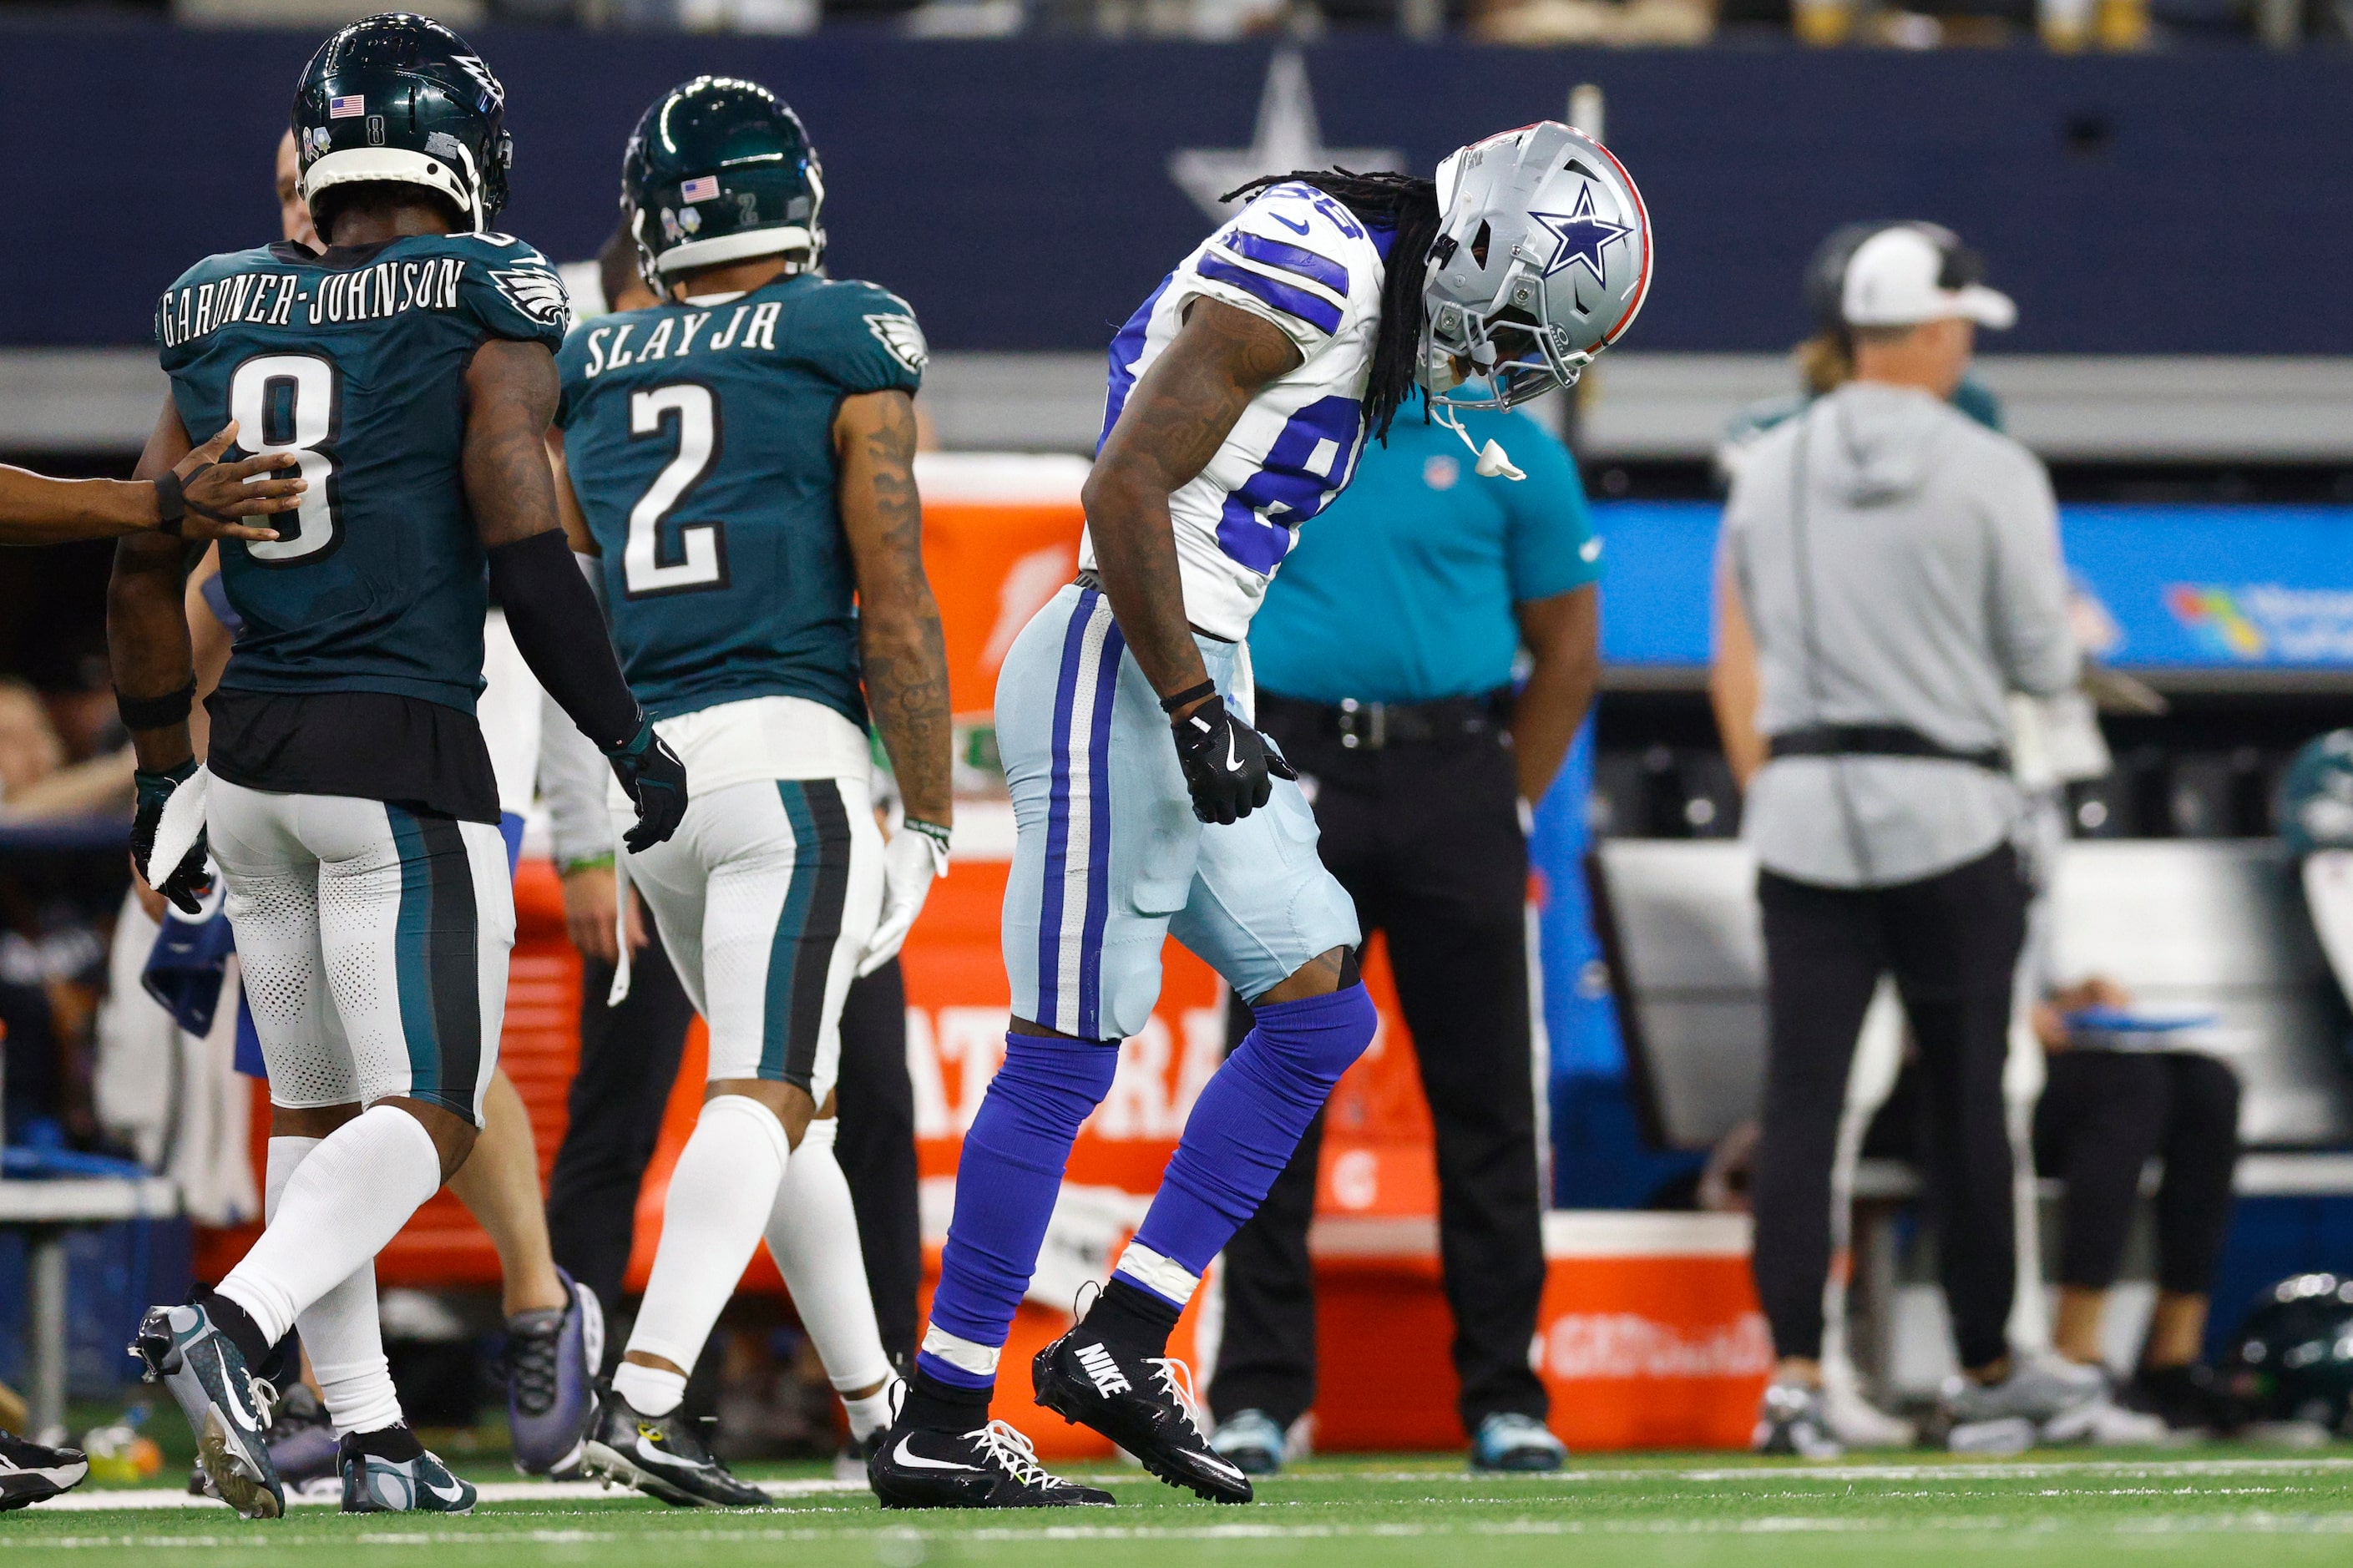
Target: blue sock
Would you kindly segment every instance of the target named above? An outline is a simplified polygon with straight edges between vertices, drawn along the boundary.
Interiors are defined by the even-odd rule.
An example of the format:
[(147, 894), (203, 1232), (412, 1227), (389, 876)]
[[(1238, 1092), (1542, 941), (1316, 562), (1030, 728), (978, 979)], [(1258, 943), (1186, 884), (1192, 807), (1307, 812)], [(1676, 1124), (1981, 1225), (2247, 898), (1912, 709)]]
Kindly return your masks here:
[(1119, 1055), (1113, 1044), (1008, 1033), (1005, 1063), (993, 1079), (962, 1146), (954, 1213), (919, 1369), (952, 1386), (982, 1389), (993, 1386), (996, 1357), (1032, 1276), (1076, 1132), (1111, 1088)]
[(1257, 1007), (1255, 1026), (1208, 1082), (1194, 1107), (1157, 1194), (1118, 1272), (1131, 1281), (1181, 1308), (1212, 1258), (1258, 1208), (1339, 1078), (1369, 1044), (1377, 1024), (1377, 1012), (1361, 984), (1331, 994)]

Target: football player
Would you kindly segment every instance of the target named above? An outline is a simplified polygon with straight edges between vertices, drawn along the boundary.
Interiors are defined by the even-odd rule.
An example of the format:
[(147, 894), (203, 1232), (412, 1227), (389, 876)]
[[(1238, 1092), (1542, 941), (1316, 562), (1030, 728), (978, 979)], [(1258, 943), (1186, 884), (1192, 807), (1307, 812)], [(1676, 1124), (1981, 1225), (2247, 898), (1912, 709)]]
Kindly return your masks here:
[[(861, 1446), (888, 1426), (891, 1368), (877, 1331), (849, 1194), (832, 1150), (839, 1016), (849, 981), (895, 954), (946, 859), (951, 812), (948, 686), (941, 620), (922, 566), (913, 403), (927, 352), (906, 302), (873, 285), (823, 276), (823, 174), (798, 117), (751, 81), (702, 77), (664, 94), (644, 114), (624, 155), (624, 210), (659, 304), (583, 323), (565, 344), (558, 427), (581, 552), (598, 556), (612, 633), (632, 688), (696, 778), (696, 797), (672, 842), (629, 848), (619, 867), (645, 896), (673, 967), (711, 1031), (706, 1100), (670, 1178), (659, 1252), (625, 1355), (590, 1433), (585, 1468), (680, 1504), (758, 1505), (769, 1500), (729, 1475), (678, 1413), (688, 1373), (764, 1232)], [(903, 823), (886, 844), (871, 810), (869, 711), (904, 795)]]
[[(509, 1426), (513, 1463), (522, 1474), (575, 1474), (605, 1331), (600, 1302), (554, 1262), (532, 1128), (524, 1103), (502, 1067), (491, 1072), (476, 1149), (449, 1184), (494, 1244), (501, 1264)], [(485, 627), (485, 687), (477, 702), (501, 805), (501, 826), (512, 868), (516, 864), (538, 758), (543, 696), (522, 668), (501, 612), (493, 610)], [(240, 621), (226, 593), (215, 551), (190, 574), (186, 597), (199, 706), (189, 715), (196, 755), (204, 756), (208, 740), (201, 704), (218, 682)], [(275, 172), (283, 239), (311, 248), (321, 248), (301, 190), (301, 170), (295, 139), (290, 131), (280, 138)], [(240, 1023), (237, 1070), (266, 1077), (259, 1047)], [(281, 1473), (287, 1484), (300, 1485), (304, 1477)]]
[[(1108, 1504), (1108, 1493), (1062, 1481), (1030, 1461), (987, 1415), (1001, 1346), (1030, 1278), (1076, 1131), (1112, 1085), (1120, 1039), (1143, 1028), (1158, 997), (1163, 938), (1174, 934), (1250, 1001), (1257, 1024), (1202, 1090), (1145, 1219), (1082, 1320), (1034, 1360), (1038, 1403), (1109, 1436), (1162, 1479), (1222, 1502), (1250, 1500), (1249, 1479), (1208, 1446), (1166, 1340), (1209, 1261), (1262, 1199), (1334, 1084), (1371, 1039), (1377, 1017), (1356, 973), (1357, 921), (1346, 893), (1317, 860), (1315, 822), (1289, 766), (1252, 725), (1245, 638), (1251, 615), (1298, 529), (1346, 485), (1366, 434), (1380, 435), (1418, 383), (1443, 422), (1461, 405), (1507, 406), (1568, 382), (1630, 323), (1648, 287), (1649, 236), (1639, 196), (1616, 159), (1581, 133), (1547, 121), (1458, 151), (1430, 181), (1329, 171), (1277, 177), (1243, 188), (1253, 199), (1172, 271), (1113, 340), (1104, 433), (1083, 496), (1087, 522), (1077, 577), (1018, 636), (1001, 669), (995, 720), (1018, 829), (1002, 931), (1014, 1012), (1004, 1060), (965, 1140), (940, 1284), (910, 1395), (869, 1471), (886, 1507)], [(1514, 476), (1507, 456), (1490, 441), (1479, 470)]]
[(186, 431), (239, 419), (241, 439), (310, 481), (279, 540), (224, 544), (221, 577), (244, 629), (211, 702), (208, 763), (195, 766), (187, 728), (193, 685), (178, 542), (139, 539), (120, 545), (110, 593), (110, 640), (121, 705), (141, 761), (132, 850), (149, 883), (191, 910), (209, 842), (227, 881), (227, 901), (270, 1078), (273, 1107), (262, 1237), (213, 1292), (149, 1312), (133, 1348), (189, 1415), (206, 1472), (224, 1499), (250, 1517), (280, 1514), (284, 1497), (263, 1443), (272, 1393), (252, 1369), (298, 1321), (340, 1439), (344, 1510), (465, 1511), (476, 1494), (420, 1447), (402, 1418), (377, 1328), (372, 1258), (470, 1152), (499, 1040), (513, 916), (494, 781), (472, 705), (481, 679), (485, 586), (496, 592), (533, 672), (606, 753), (638, 806), (637, 842), (667, 837), (685, 807), (685, 774), (628, 693), (565, 543), (543, 442), (558, 388), (553, 358), (569, 314), (559, 280), (536, 251), (487, 226), (504, 200), (511, 153), (499, 81), (462, 39), (438, 23), (401, 14), (358, 21), (328, 39), (302, 72), (292, 112), (304, 197), (326, 249), (282, 244), (202, 260), (163, 296), (156, 329), (172, 390), (140, 469), (160, 473), (187, 450)]

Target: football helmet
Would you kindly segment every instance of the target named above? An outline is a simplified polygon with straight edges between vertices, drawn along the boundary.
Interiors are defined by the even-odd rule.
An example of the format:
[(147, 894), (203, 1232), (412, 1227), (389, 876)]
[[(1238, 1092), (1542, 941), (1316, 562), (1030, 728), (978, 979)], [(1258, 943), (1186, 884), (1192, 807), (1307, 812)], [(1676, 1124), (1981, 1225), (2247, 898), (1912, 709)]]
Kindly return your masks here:
[(2275, 827), (2290, 854), (2300, 859), (2319, 850), (2353, 848), (2353, 731), (2337, 730), (2314, 739), (2299, 750), (2282, 774), (2274, 809)]
[(1639, 192), (1620, 162), (1591, 137), (1559, 122), (1543, 121), (1461, 148), (1440, 164), (1436, 178), (1440, 226), (1424, 273), (1420, 379), (1434, 410), (1509, 407), (1575, 381), (1593, 357), (1622, 335), (1643, 305), (1652, 273), (1651, 222)]
[(643, 114), (624, 153), (622, 220), (638, 245), (642, 272), (659, 292), (667, 275), (758, 256), (797, 254), (798, 269), (814, 269), (826, 246), (820, 217), (825, 192), (820, 163), (798, 116), (771, 91), (745, 79), (702, 76), (665, 93)]
[(484, 232), (507, 198), (512, 142), (503, 127), (504, 88), (460, 36), (439, 23), (414, 14), (392, 13), (364, 18), (332, 35), (314, 54), (300, 78), (291, 113), (304, 200), (317, 220), (322, 195), (340, 185), (389, 182), (422, 185), (449, 201), (474, 232)]
[(2233, 1337), (2222, 1368), (2222, 1383), (2245, 1419), (2259, 1422), (2294, 1422), (2353, 1436), (2353, 1278), (2315, 1272), (2284, 1279), (2263, 1294)]

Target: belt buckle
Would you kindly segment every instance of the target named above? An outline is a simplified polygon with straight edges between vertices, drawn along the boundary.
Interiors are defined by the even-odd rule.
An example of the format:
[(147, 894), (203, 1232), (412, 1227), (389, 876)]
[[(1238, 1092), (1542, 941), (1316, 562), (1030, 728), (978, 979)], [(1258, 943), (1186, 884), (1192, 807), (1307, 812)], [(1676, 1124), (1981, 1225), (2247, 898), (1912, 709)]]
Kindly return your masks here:
[(1366, 703), (1354, 699), (1345, 699), (1339, 703), (1337, 726), (1343, 749), (1383, 749), (1386, 744), (1386, 705), (1378, 702)]

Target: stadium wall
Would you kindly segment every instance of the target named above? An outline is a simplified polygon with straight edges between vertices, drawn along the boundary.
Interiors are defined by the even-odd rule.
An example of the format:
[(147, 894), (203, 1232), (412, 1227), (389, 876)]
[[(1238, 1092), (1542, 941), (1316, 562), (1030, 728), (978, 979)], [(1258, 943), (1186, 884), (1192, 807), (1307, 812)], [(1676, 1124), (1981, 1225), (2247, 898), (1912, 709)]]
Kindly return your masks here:
[[(1953, 225), (1989, 252), (2022, 314), (2005, 348), (2033, 353), (2353, 354), (2353, 295), (2337, 285), (2353, 227), (2353, 59), (2220, 49), (2140, 58), (2054, 57), (2031, 51), (1516, 51), (1369, 37), (1316, 43), (1303, 56), (1324, 145), (1359, 156), (1391, 149), (1419, 171), (1463, 139), (1563, 110), (1571, 83), (1606, 88), (1609, 138), (1637, 173), (1657, 218), (1661, 270), (1635, 345), (1646, 351), (1777, 351), (1802, 331), (1794, 284), (1809, 249), (1835, 223), (1872, 216), (1926, 216)], [(882, 281), (914, 302), (936, 346), (962, 350), (1094, 350), (1208, 221), (1170, 175), (1172, 153), (1250, 146), (1269, 73), (1269, 47), (1076, 41), (919, 42), (853, 31), (793, 39), (485, 30), (476, 40), (509, 85), (518, 163), (507, 226), (562, 260), (588, 256), (613, 225), (620, 147), (642, 106), (662, 89), (706, 69), (760, 78), (799, 106), (827, 159), (834, 269)], [(275, 237), (267, 170), (290, 90), (313, 35), (49, 26), (0, 29), (9, 90), (0, 96), (0, 208), (16, 216), (0, 247), (0, 344), (100, 344), (141, 342), (157, 293), (196, 257)]]

